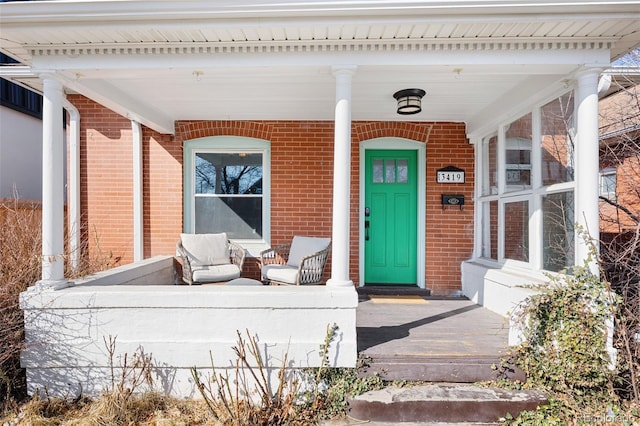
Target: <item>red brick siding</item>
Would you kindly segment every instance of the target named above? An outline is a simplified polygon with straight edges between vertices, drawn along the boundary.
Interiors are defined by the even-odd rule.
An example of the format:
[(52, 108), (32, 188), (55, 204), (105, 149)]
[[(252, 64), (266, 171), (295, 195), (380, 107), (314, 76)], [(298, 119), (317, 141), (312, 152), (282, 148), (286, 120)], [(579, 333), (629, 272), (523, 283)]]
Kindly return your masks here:
[(568, 124), (573, 114), (573, 97), (571, 92), (548, 103), (541, 108), (541, 121), (542, 131), (541, 135), (542, 161), (542, 185), (548, 185), (571, 180), (567, 173), (567, 166), (572, 164), (571, 158), (573, 154), (570, 141), (568, 136), (569, 132)]
[[(173, 253), (182, 228), (183, 197), (182, 178), (182, 147), (184, 141), (196, 138), (220, 135), (244, 136), (270, 140), (272, 153), (271, 170), (272, 187), (271, 196), (271, 245), (288, 242), (295, 233), (331, 237), (334, 122), (312, 121), (182, 121), (176, 123), (176, 136), (160, 135), (148, 129), (143, 131), (145, 256)], [(354, 122), (352, 135), (350, 276), (358, 283), (359, 157), (359, 142), (378, 137), (401, 137), (427, 143), (426, 268), (426, 284), (436, 294), (448, 294), (460, 289), (460, 262), (470, 257), (473, 243), (473, 147), (467, 143), (463, 123), (362, 122)], [(83, 217), (87, 226), (99, 233), (101, 250), (113, 250), (126, 262), (132, 261), (132, 138), (130, 121), (81, 96), (70, 96), (70, 100), (80, 109), (82, 132), (82, 189)], [(453, 164), (466, 170), (466, 184), (436, 185), (436, 170)], [(464, 194), (466, 203), (464, 210), (455, 209), (441, 210), (441, 193)], [(248, 259), (245, 276), (257, 276), (255, 260)], [(328, 264), (326, 279), (331, 270)]]
[[(474, 214), (473, 191), (475, 178), (474, 171), (474, 149), (466, 140), (464, 123), (434, 123), (427, 145), (426, 162), (426, 283), (435, 295), (445, 295), (461, 289), (460, 263), (471, 257), (473, 246), (473, 222)], [(450, 165), (465, 169), (465, 184), (436, 184), (436, 170)], [(445, 210), (442, 209), (441, 194), (462, 194), (465, 198), (465, 204), (463, 209), (449, 207)]]
[[(133, 145), (131, 121), (80, 95), (70, 95), (69, 100), (79, 109), (81, 126), (80, 139), (81, 165), (81, 215), (82, 227), (88, 234), (89, 251), (92, 256), (102, 256), (111, 254), (115, 258), (121, 258), (120, 264), (133, 261)], [(176, 235), (182, 230), (182, 147), (171, 135), (161, 135), (143, 127), (144, 235), (145, 257), (175, 252)]]
[(174, 253), (179, 234), (183, 228), (183, 204), (182, 189), (183, 185), (182, 162), (182, 145), (170, 135), (160, 135), (148, 129), (143, 130), (143, 146), (144, 226), (144, 249), (145, 257), (150, 257), (156, 255)]
[[(620, 143), (601, 148), (600, 163), (600, 169), (614, 168), (616, 172), (616, 197), (614, 202), (636, 215), (640, 213), (640, 158), (631, 143), (624, 139)], [(635, 229), (638, 224), (622, 209), (618, 209), (613, 205), (600, 200), (600, 232), (605, 233), (618, 233)]]
[(73, 95), (68, 98), (79, 109), (81, 126), (80, 137), (80, 158), (81, 214), (82, 228), (88, 235), (88, 248), (92, 256), (111, 256), (115, 259), (120, 258), (121, 264), (132, 260), (132, 212), (133, 204), (132, 181), (132, 162), (131, 125), (129, 120), (82, 96)]

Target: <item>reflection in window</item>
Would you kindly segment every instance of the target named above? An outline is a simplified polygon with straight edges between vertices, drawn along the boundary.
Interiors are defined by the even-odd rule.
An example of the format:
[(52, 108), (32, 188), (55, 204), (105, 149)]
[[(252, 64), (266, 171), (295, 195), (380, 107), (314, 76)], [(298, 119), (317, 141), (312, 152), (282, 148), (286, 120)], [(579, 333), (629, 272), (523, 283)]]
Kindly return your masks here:
[(262, 154), (256, 153), (249, 154), (243, 153), (206, 153), (201, 152), (196, 153), (195, 194), (262, 194)]
[(519, 201), (517, 202), (509, 202), (504, 204), (504, 258), (509, 259), (516, 260), (525, 262), (529, 261), (529, 201)]
[(574, 209), (573, 192), (569, 191), (555, 194), (550, 194), (543, 197), (543, 268), (546, 270), (557, 272), (573, 264), (574, 260)]
[(483, 222), (482, 253), (482, 257), (489, 259), (498, 260), (498, 200), (488, 202), (483, 203), (483, 214), (482, 218)]
[(483, 139), (483, 148), (484, 174), (482, 190), (482, 195), (498, 194), (497, 183), (497, 167), (498, 139), (496, 135)]
[(572, 181), (574, 177), (573, 153), (574, 147), (571, 132), (573, 125), (573, 98), (571, 92), (541, 107), (541, 126), (542, 182), (544, 186)]
[(506, 184), (507, 192), (512, 191), (530, 188), (531, 184), (531, 158), (532, 118), (532, 114), (530, 113), (508, 125), (505, 136), (506, 138), (505, 148), (506, 178)]
[(195, 196), (195, 233), (209, 233), (226, 232), (229, 238), (242, 239), (262, 239), (262, 218), (263, 200), (262, 193), (263, 171), (263, 153), (241, 153), (197, 152), (195, 158), (194, 192)]
[(531, 186), (531, 141), (522, 139), (512, 139), (507, 141), (506, 160), (506, 179), (507, 191), (512, 190), (525, 189)]

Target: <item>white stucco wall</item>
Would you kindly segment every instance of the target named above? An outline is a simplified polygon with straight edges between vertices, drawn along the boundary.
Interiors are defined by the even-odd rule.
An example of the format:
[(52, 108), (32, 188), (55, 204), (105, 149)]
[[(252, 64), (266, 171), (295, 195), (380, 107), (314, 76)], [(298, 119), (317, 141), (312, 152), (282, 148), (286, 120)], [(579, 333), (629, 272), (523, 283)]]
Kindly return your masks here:
[[(328, 325), (336, 324), (339, 328), (336, 339), (330, 347), (329, 360), (332, 367), (355, 367), (357, 354), (356, 327), (357, 294), (354, 288), (338, 288), (323, 286), (240, 286), (206, 285), (197, 286), (175, 285), (165, 282), (149, 283), (155, 267), (159, 277), (166, 275), (167, 266), (173, 262), (171, 256), (142, 261), (140, 284), (109, 284), (108, 273), (99, 274), (97, 284), (88, 280), (61, 290), (31, 290), (22, 294), (21, 305), (25, 312), (26, 348), (22, 355), (22, 364), (27, 370), (28, 389), (31, 394), (46, 387), (51, 395), (76, 395), (81, 389), (84, 394), (95, 395), (111, 383), (110, 357), (104, 341), (115, 338), (115, 353), (116, 367), (124, 354), (130, 357), (140, 349), (151, 356), (155, 367), (153, 371), (157, 390), (181, 397), (197, 397), (198, 393), (191, 378), (190, 367), (196, 367), (205, 375), (211, 373), (211, 352), (217, 369), (233, 371), (236, 357), (231, 348), (237, 344), (237, 331), (255, 336), (267, 366), (278, 368), (286, 354), (289, 368), (318, 367), (321, 362), (320, 346), (324, 341)], [(110, 272), (131, 282), (132, 267), (126, 265)]]
[(536, 276), (532, 273), (528, 275), (524, 273), (491, 267), (472, 261), (466, 261), (461, 264), (462, 280), (462, 292), (467, 298), (484, 307), (505, 317), (509, 316), (521, 302), (535, 292), (526, 286), (541, 284), (545, 282), (544, 278)]
[(42, 121), (33, 117), (2, 106), (0, 106), (0, 198), (14, 198), (13, 188), (15, 184), (20, 199), (31, 200), (41, 200), (42, 194)]

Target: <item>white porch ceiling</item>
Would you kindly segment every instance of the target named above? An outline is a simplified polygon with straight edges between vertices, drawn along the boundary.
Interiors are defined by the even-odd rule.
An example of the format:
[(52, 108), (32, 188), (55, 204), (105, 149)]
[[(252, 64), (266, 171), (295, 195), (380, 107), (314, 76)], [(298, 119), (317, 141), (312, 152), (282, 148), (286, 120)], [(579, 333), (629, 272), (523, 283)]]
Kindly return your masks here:
[[(523, 1), (333, 1), (297, 2), (286, 0), (276, 3), (261, 0), (217, 1), (194, 0), (181, 2), (109, 1), (21, 2), (0, 3), (0, 50), (30, 67), (15, 73), (2, 68), (0, 74), (37, 90), (41, 89), (40, 72), (53, 72), (65, 85), (68, 92), (78, 92), (159, 131), (170, 132), (174, 120), (255, 120), (264, 119), (333, 120), (335, 89), (332, 65), (357, 65), (353, 81), (353, 120), (440, 120), (464, 122), (477, 127), (490, 118), (512, 111), (521, 98), (567, 82), (573, 72), (590, 65), (607, 67), (610, 61), (640, 43), (640, 1), (531, 2)], [(396, 115), (393, 92), (413, 86), (426, 90), (421, 114), (405, 117)]]

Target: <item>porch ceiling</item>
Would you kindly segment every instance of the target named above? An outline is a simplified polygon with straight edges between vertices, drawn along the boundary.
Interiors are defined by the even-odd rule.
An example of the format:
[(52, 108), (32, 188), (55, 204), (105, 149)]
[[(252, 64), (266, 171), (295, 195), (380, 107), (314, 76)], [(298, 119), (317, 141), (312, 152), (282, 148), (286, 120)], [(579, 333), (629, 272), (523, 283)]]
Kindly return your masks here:
[[(640, 43), (640, 1), (593, 2), (461, 1), (339, 1), (296, 2), (285, 0), (274, 4), (263, 0), (221, 1), (196, 0), (181, 2), (110, 1), (14, 2), (0, 4), (0, 50), (21, 61), (28, 68), (4, 67), (0, 74), (40, 91), (39, 72), (53, 72), (63, 81), (68, 92), (79, 92), (122, 114), (162, 132), (172, 132), (174, 120), (252, 120), (265, 119), (332, 120), (334, 115), (335, 84), (332, 65), (357, 65), (352, 94), (354, 120), (441, 120), (465, 122), (478, 126), (489, 117), (505, 111), (514, 104), (505, 100), (541, 91), (585, 65), (608, 66), (610, 61)], [(421, 114), (405, 117), (396, 115), (393, 92), (411, 86), (426, 90)]]

